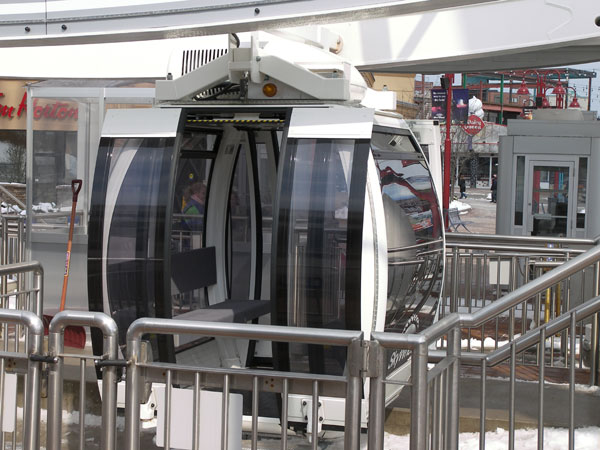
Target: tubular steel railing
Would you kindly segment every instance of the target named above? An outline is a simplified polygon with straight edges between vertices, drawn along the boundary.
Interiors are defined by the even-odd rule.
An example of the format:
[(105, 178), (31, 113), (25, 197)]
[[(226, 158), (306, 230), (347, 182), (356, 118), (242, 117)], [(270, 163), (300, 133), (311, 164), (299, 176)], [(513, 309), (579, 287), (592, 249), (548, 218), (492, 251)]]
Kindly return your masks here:
[[(12, 324), (16, 328), (23, 327), (27, 330), (25, 342), (26, 346), (25, 352), (18, 352), (0, 351), (0, 404), (5, 406), (6, 382), (9, 375), (22, 375), (24, 390), (23, 410), (22, 448), (26, 450), (39, 450), (40, 394), (40, 382), (43, 345), (44, 328), (42, 320), (35, 314), (29, 311), (20, 311), (0, 309), (0, 321), (3, 325), (3, 336), (5, 343), (5, 348), (8, 340), (8, 325)], [(0, 410), (0, 426), (4, 427), (4, 415), (13, 413), (16, 419), (17, 411), (6, 411), (3, 406)], [(17, 425), (15, 422), (12, 434), (12, 449), (17, 448)], [(1, 448), (5, 449), (5, 442), (4, 429), (2, 429), (0, 443)], [(18, 340), (18, 334), (15, 333), (15, 339)], [(16, 382), (12, 388), (16, 390)], [(11, 395), (16, 395), (15, 391)]]
[[(432, 443), (433, 448), (457, 449), (458, 443), (458, 368), (462, 357), (460, 341), (461, 329), (477, 327), (495, 318), (548, 288), (593, 264), (597, 274), (600, 257), (600, 244), (576, 257), (522, 286), (474, 313), (451, 313), (425, 330), (417, 334), (372, 333), (373, 345), (390, 349), (411, 351), (411, 420), (410, 449), (415, 450), (428, 448), (428, 442)], [(370, 414), (377, 414), (383, 410), (385, 403), (381, 394), (384, 390), (383, 385), (392, 382), (377, 372), (377, 379), (371, 378)], [(591, 312), (586, 303), (580, 307), (586, 314), (581, 313), (569, 316), (572, 324), (570, 342), (574, 341), (575, 323), (593, 315), (592, 332), (594, 344), (597, 344), (598, 330), (598, 315)], [(446, 356), (432, 368), (428, 369), (430, 346), (445, 335), (448, 341)], [(383, 431), (382, 424), (374, 423), (380, 430), (369, 437), (369, 448), (383, 450)], [(563, 324), (567, 316), (555, 318), (545, 326), (558, 322)], [(378, 358), (380, 370), (383, 368), (383, 351)], [(595, 278), (595, 296), (598, 297), (598, 278)], [(512, 364), (515, 365), (516, 355), (513, 342)], [(592, 375), (597, 372), (597, 362), (592, 367)], [(572, 361), (575, 354), (573, 344), (570, 354)], [(594, 360), (597, 354), (597, 348), (593, 347)], [(428, 398), (430, 389), (434, 399)], [(514, 366), (511, 370), (514, 384)], [(445, 409), (447, 418), (441, 417)], [(525, 334), (522, 339), (532, 339)], [(499, 349), (498, 354), (507, 350)], [(538, 328), (530, 333), (539, 332)], [(555, 334), (554, 328), (549, 329)]]
[(61, 311), (51, 321), (49, 328), (48, 367), (48, 411), (47, 442), (46, 447), (50, 450), (60, 450), (62, 441), (62, 426), (63, 372), (64, 360), (66, 356), (79, 359), (80, 363), (79, 434), (79, 448), (83, 450), (85, 446), (85, 407), (86, 403), (85, 382), (86, 355), (65, 355), (64, 350), (64, 329), (70, 325), (87, 326), (100, 329), (103, 335), (103, 354), (99, 358), (93, 357), (97, 366), (102, 369), (102, 431), (100, 449), (105, 450), (115, 449), (116, 440), (117, 366), (122, 366), (124, 361), (117, 361), (118, 353), (118, 328), (113, 319), (100, 312)]
[(508, 360), (510, 364), (509, 389), (509, 449), (513, 450), (515, 446), (515, 419), (516, 369), (517, 355), (531, 349), (536, 349), (539, 356), (538, 401), (538, 448), (543, 449), (544, 423), (544, 402), (545, 368), (549, 359), (548, 353), (552, 354), (554, 350), (552, 344), (547, 349), (546, 344), (548, 339), (566, 330), (569, 343), (567, 365), (569, 372), (569, 398), (567, 410), (569, 415), (568, 425), (568, 449), (573, 450), (575, 441), (575, 384), (577, 323), (600, 312), (600, 297), (596, 297), (575, 308), (568, 313), (552, 320), (536, 329), (525, 334), (502, 348), (498, 349), (481, 359), (481, 367), (480, 448), (485, 448), (486, 400), (486, 378), (487, 368)]
[[(475, 313), (515, 290), (595, 246), (599, 240), (479, 235), (450, 233), (447, 239), (447, 253), (446, 276), (441, 313), (441, 317), (454, 312)], [(534, 296), (525, 299), (519, 304), (483, 323), (476, 329), (470, 327), (463, 330), (463, 337), (466, 341), (466, 351), (489, 352), (525, 333), (530, 329), (537, 327), (569, 311), (574, 307), (595, 296), (598, 288), (598, 262), (596, 261), (565, 278), (558, 279), (556, 283), (539, 292)], [(559, 352), (551, 357), (550, 366), (561, 366), (567, 354), (565, 337), (557, 337)], [(522, 354), (519, 364), (528, 365), (537, 365), (537, 359), (527, 354)], [(581, 322), (576, 329), (580, 339), (592, 324)], [(583, 359), (578, 355), (578, 365), (583, 368)]]
[[(97, 367), (103, 367), (102, 421), (102, 449), (116, 448), (116, 368), (127, 364), (124, 448), (138, 450), (140, 445), (140, 403), (144, 384), (151, 382), (165, 383), (164, 447), (170, 448), (171, 396), (174, 386), (188, 387), (194, 400), (192, 436), (193, 449), (200, 446), (199, 404), (201, 390), (208, 389), (222, 392), (221, 427), (221, 449), (228, 448), (228, 427), (229, 393), (235, 390), (249, 391), (252, 401), (251, 448), (258, 449), (258, 404), (264, 383), (268, 380), (269, 392), (281, 393), (281, 448), (288, 448), (288, 400), (291, 393), (311, 396), (312, 449), (319, 447), (319, 399), (325, 396), (345, 399), (344, 449), (360, 448), (362, 383), (369, 380), (368, 449), (383, 449), (386, 385), (399, 383), (411, 386), (411, 449), (458, 449), (460, 364), (469, 362), (481, 365), (481, 446), (485, 447), (486, 401), (486, 380), (488, 368), (509, 360), (509, 448), (514, 448), (516, 364), (534, 358), (539, 367), (540, 386), (538, 403), (540, 437), (543, 433), (544, 382), (545, 368), (553, 364), (554, 350), (546, 351), (546, 342), (551, 341), (550, 350), (559, 332), (564, 363), (569, 372), (569, 447), (574, 447), (574, 402), (575, 370), (578, 364), (577, 341), (581, 349), (583, 324), (591, 326), (591, 375), (597, 374), (598, 313), (600, 309), (600, 244), (583, 253), (580, 249), (540, 248), (537, 263), (545, 270), (522, 285), (515, 274), (520, 264), (513, 263), (506, 294), (475, 308), (459, 309), (463, 286), (455, 297), (458, 312), (447, 312), (440, 320), (418, 334), (372, 332), (370, 341), (364, 341), (361, 331), (335, 330), (145, 318), (136, 320), (127, 331), (127, 360), (118, 361), (116, 346), (118, 331), (112, 319), (100, 313), (65, 311), (57, 315), (49, 325), (49, 350), (47, 355), (42, 353), (43, 326), (41, 322), (43, 273), (40, 263), (21, 263), (0, 267), (0, 277), (34, 272), (34, 285), (22, 306), (31, 311), (0, 310), (4, 350), (0, 354), (0, 401), (3, 401), (6, 374), (12, 370), (24, 377), (23, 449), (39, 449), (40, 385), (41, 363), (47, 364), (49, 369), (48, 429), (47, 444), (50, 449), (60, 448), (63, 358), (76, 356), (64, 354), (63, 330), (68, 325), (99, 327), (104, 335), (103, 355), (95, 358)], [(143, 361), (142, 338), (148, 334), (192, 334), (205, 337), (259, 340), (347, 347), (347, 361), (344, 375), (336, 376), (267, 370), (187, 366)], [(462, 349), (461, 337), (469, 330), (481, 329), (482, 350), (486, 331), (485, 324), (509, 317), (509, 339), (516, 336), (514, 325), (518, 316), (529, 319), (527, 332), (488, 353), (473, 353)], [(544, 317), (547, 291), (586, 270), (586, 292), (576, 307), (573, 300), (554, 314)], [(387, 350), (404, 350), (412, 367), (409, 381), (394, 381), (386, 374)], [(538, 239), (523, 241), (521, 246), (506, 244), (509, 240), (492, 245), (496, 251), (519, 248), (529, 252)], [(84, 447), (84, 416), (85, 392), (82, 386), (80, 402), (80, 448)], [(539, 322), (527, 317), (528, 303), (540, 309)], [(466, 271), (457, 264), (452, 274), (456, 282)], [(478, 241), (460, 246), (474, 250), (481, 251)], [(569, 244), (587, 247), (596, 241), (576, 241)], [(446, 343), (441, 352), (432, 349), (441, 339)], [(78, 355), (84, 374), (87, 356)], [(0, 448), (4, 449), (4, 433), (0, 433)], [(0, 408), (0, 424), (6, 411)], [(12, 448), (17, 448), (15, 431)], [(456, 261), (472, 257), (458, 256)], [(9, 305), (7, 296), (1, 305)], [(5, 362), (12, 357), (10, 368)]]
[[(227, 424), (230, 389), (243, 389), (251, 392), (253, 401), (252, 416), (252, 450), (257, 448), (259, 385), (270, 379), (271, 391), (282, 394), (281, 447), (287, 448), (287, 429), (288, 395), (294, 392), (312, 395), (312, 449), (318, 449), (319, 437), (317, 431), (319, 427), (318, 401), (320, 395), (345, 397), (345, 422), (344, 449), (356, 449), (360, 448), (360, 429), (363, 355), (362, 350), (363, 333), (359, 331), (337, 330), (260, 325), (143, 318), (133, 322), (127, 333), (127, 371), (125, 425), (126, 430), (125, 449), (138, 450), (140, 442), (139, 423), (140, 386), (152, 377), (165, 383), (165, 448), (170, 448), (170, 439), (171, 389), (175, 379), (181, 384), (193, 386), (194, 407), (192, 436), (193, 448), (199, 448), (199, 413), (200, 374), (207, 386), (222, 389), (221, 440), (221, 449), (228, 449), (228, 435)], [(246, 369), (218, 369), (182, 366), (171, 364), (141, 362), (141, 337), (147, 333), (158, 334), (192, 334), (208, 337), (222, 337), (339, 346), (347, 348), (347, 375), (339, 376)]]

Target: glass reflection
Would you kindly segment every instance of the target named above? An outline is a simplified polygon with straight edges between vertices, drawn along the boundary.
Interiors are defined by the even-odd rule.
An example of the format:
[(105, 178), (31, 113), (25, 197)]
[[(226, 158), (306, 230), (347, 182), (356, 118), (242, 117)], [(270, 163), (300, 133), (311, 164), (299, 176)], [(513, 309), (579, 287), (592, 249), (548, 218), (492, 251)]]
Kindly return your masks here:
[(415, 332), (431, 324), (440, 293), (441, 283), (441, 260), (443, 249), (443, 232), (439, 206), (429, 170), (422, 155), (417, 149), (408, 135), (397, 135), (386, 133), (373, 133), (372, 148), (379, 174), (385, 215), (388, 246), (388, 296), (385, 326), (385, 331)]

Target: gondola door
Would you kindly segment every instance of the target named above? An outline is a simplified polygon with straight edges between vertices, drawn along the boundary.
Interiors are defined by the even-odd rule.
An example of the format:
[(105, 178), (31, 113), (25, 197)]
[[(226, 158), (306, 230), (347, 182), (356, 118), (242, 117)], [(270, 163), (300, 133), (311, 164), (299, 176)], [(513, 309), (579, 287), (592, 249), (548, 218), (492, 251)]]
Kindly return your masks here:
[[(90, 310), (106, 312), (117, 322), (120, 335), (120, 344), (125, 344), (125, 334), (130, 324), (138, 317), (171, 317), (170, 286), (166, 286), (165, 276), (170, 230), (172, 176), (181, 114), (181, 109), (161, 109), (108, 110), (105, 120), (98, 155), (92, 192), (89, 228), (88, 261), (88, 290)], [(155, 354), (163, 360), (174, 360), (172, 340), (161, 338), (153, 342)], [(102, 350), (102, 337), (93, 330), (92, 339), (96, 351)]]
[[(373, 123), (373, 110), (335, 107), (331, 108), (297, 108), (293, 110), (287, 135), (279, 162), (278, 187), (279, 196), (275, 240), (276, 258), (271, 297), (273, 301), (272, 322), (279, 325), (337, 329), (361, 329), (361, 261), (367, 168), (369, 145)], [(311, 345), (289, 344), (273, 344), (276, 369), (338, 375), (344, 373), (346, 357), (343, 349)]]

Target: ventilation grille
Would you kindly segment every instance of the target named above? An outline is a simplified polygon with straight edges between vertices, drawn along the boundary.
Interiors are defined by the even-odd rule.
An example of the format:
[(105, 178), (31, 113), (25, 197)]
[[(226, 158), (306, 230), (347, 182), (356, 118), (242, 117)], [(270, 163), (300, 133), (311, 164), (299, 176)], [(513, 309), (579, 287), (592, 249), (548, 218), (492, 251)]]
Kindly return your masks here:
[(219, 49), (212, 49), (190, 50), (183, 51), (181, 73), (182, 76), (224, 55), (229, 51), (224, 48)]

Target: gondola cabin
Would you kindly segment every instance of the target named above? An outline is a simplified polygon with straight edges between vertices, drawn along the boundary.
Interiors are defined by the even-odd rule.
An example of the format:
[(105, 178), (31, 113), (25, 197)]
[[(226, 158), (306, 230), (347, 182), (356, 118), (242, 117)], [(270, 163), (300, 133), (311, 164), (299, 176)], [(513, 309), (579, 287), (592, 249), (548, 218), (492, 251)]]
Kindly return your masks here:
[[(251, 100), (278, 83), (273, 79), (254, 90), (246, 85), (246, 101), (211, 100), (163, 104), (156, 108), (110, 110), (105, 118), (94, 177), (89, 224), (88, 279), (90, 310), (109, 312), (122, 332), (138, 317), (159, 317), (206, 321), (245, 322), (291, 326), (362, 330), (368, 338), (370, 331), (417, 332), (434, 321), (442, 284), (444, 256), (444, 236), (442, 217), (428, 163), (406, 122), (399, 115), (361, 106), (358, 102), (292, 101), (286, 98)], [(218, 367), (259, 367), (337, 375), (344, 374), (346, 355), (340, 349), (315, 345), (293, 345), (226, 339), (192, 339), (182, 336), (152, 339), (153, 358), (169, 362), (201, 364)], [(397, 353), (390, 355), (388, 370), (406, 378), (405, 357)], [(304, 421), (296, 403), (290, 398), (290, 421)], [(330, 405), (325, 423), (336, 424), (335, 407)], [(391, 401), (398, 388), (388, 391)]]

